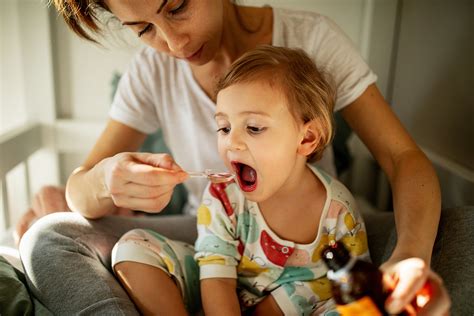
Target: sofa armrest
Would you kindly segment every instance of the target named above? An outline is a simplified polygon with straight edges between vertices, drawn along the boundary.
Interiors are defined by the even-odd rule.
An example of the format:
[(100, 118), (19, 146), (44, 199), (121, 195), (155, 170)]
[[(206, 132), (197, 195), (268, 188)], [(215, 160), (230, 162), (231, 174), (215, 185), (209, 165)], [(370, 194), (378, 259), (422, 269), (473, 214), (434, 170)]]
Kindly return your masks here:
[[(451, 297), (452, 303), (451, 315), (474, 315), (474, 206), (463, 206), (447, 209), (442, 209), (441, 217), (432, 257), (431, 268), (441, 276)], [(366, 224), (369, 247), (373, 263), (379, 265), (388, 259), (395, 245), (397, 238), (394, 219), (392, 212), (383, 212), (363, 211), (362, 214)]]

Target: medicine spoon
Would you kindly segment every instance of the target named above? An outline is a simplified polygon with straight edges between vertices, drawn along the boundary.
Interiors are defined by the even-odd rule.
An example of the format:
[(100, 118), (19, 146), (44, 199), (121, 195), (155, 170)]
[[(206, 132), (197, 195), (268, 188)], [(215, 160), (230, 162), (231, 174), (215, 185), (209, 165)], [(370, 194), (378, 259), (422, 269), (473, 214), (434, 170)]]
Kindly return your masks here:
[(221, 183), (228, 182), (235, 178), (235, 175), (232, 174), (228, 172), (219, 172), (215, 170), (211, 169), (207, 169), (204, 171), (187, 171), (190, 177), (202, 177), (207, 178), (213, 183)]

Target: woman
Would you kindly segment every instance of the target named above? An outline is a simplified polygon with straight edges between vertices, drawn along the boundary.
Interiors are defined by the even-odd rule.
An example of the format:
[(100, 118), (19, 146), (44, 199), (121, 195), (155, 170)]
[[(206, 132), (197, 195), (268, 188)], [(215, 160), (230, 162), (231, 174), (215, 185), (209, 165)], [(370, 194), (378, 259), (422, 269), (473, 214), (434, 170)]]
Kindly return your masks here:
[[(122, 79), (110, 113), (111, 119), (83, 165), (72, 174), (68, 182), (66, 195), (70, 206), (75, 213), (52, 215), (42, 219), (25, 235), (21, 247), (25, 268), (36, 296), (56, 314), (95, 313), (137, 313), (126, 294), (109, 272), (111, 247), (124, 232), (136, 227), (153, 229), (170, 238), (193, 242), (196, 235), (194, 213), (205, 182), (189, 181), (185, 170), (225, 169), (218, 157), (212, 113), (215, 105), (213, 95), (216, 81), (239, 56), (258, 45), (295, 46), (303, 49), (334, 78), (337, 88), (336, 108), (367, 146), (389, 178), (393, 192), (398, 241), (390, 258), (382, 267), (387, 274), (398, 278), (398, 284), (386, 303), (390, 312), (401, 311), (428, 279), (439, 292), (439, 299), (432, 299), (425, 307), (426, 313), (444, 313), (449, 307), (449, 301), (438, 277), (428, 268), (440, 214), (440, 194), (438, 181), (431, 165), (392, 112), (374, 83), (377, 79), (338, 28), (329, 20), (317, 14), (276, 9), (237, 6), (229, 0), (167, 0), (129, 1), (55, 0), (55, 5), (70, 27), (82, 38), (92, 39), (88, 31), (98, 32), (97, 15), (100, 10), (110, 11), (122, 24), (130, 28), (148, 47), (139, 53)], [(158, 213), (169, 202), (174, 186), (185, 181), (189, 192), (188, 217), (132, 219), (105, 217), (120, 207)], [(148, 133), (153, 132), (160, 127), (174, 157), (162, 154), (136, 153)], [(334, 175), (334, 166), (331, 150), (326, 150), (321, 167)]]

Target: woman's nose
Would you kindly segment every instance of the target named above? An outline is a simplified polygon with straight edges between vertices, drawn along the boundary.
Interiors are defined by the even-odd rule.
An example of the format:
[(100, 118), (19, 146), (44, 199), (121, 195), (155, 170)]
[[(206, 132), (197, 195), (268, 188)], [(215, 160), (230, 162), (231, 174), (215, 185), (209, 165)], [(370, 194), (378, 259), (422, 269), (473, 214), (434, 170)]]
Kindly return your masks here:
[(169, 27), (164, 27), (161, 29), (162, 37), (167, 45), (170, 52), (179, 57), (189, 57), (183, 54), (189, 54), (193, 52), (188, 52), (184, 51), (185, 47), (186, 47), (190, 40), (189, 36), (185, 33), (178, 32), (177, 30), (174, 30)]

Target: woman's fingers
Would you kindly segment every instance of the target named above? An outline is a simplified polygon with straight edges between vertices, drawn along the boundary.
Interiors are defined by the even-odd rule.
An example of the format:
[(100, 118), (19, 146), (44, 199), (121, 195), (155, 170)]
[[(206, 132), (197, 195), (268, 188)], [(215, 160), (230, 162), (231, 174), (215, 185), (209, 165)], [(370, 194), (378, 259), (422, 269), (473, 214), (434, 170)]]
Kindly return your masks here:
[(53, 186), (44, 186), (36, 193), (32, 207), (37, 216), (41, 217), (51, 213), (70, 210), (67, 204), (65, 196), (65, 190), (63, 187)]
[(165, 185), (151, 186), (133, 183), (126, 183), (120, 187), (120, 190), (111, 193), (112, 196), (125, 196), (144, 199), (151, 199), (158, 198), (164, 194), (168, 193), (172, 193), (175, 186), (174, 184), (169, 185)]
[(182, 182), (187, 179), (188, 175), (174, 161), (168, 154), (129, 153), (123, 153), (115, 156), (110, 162), (107, 173), (108, 183), (109, 188), (117, 181), (119, 186), (123, 183), (131, 182), (139, 184), (153, 186), (162, 185), (177, 184)]
[(182, 171), (182, 169), (174, 160), (169, 154), (164, 154), (142, 153), (134, 153), (133, 156), (136, 161), (148, 165), (160, 168), (176, 171)]
[(126, 169), (123, 174), (123, 179), (127, 181), (132, 182), (139, 184), (153, 186), (173, 184), (175, 185), (181, 183), (186, 180), (188, 176), (186, 172), (182, 171), (178, 171), (166, 169), (159, 167), (155, 167), (148, 165), (133, 162), (126, 166)]
[(416, 303), (415, 309), (418, 315), (448, 315), (451, 302), (447, 291), (443, 285), (442, 279), (426, 265), (424, 261), (418, 258), (410, 258), (393, 263), (387, 262), (381, 267), (386, 275), (388, 280), (396, 280), (389, 287), (393, 290), (386, 302), (386, 310), (393, 315), (399, 313), (411, 303)]
[(171, 198), (173, 190), (172, 189), (155, 198), (140, 198), (123, 195), (114, 195), (112, 198), (116, 206), (121, 207), (125, 207), (130, 209), (143, 211), (148, 212), (160, 212), (169, 202)]
[(438, 275), (431, 270), (428, 277), (429, 279), (429, 288), (418, 295), (417, 303), (422, 306), (420, 310), (419, 309), (418, 315), (423, 316), (438, 316), (442, 316), (449, 315), (449, 310), (451, 306), (451, 301), (448, 293), (445, 287), (444, 287), (442, 279)]
[(417, 292), (422, 288), (426, 281), (428, 276), (429, 268), (424, 261), (418, 258), (410, 258), (398, 262), (392, 265), (385, 265), (383, 269), (390, 277), (396, 280), (395, 286), (392, 292), (386, 302), (386, 308), (389, 313), (395, 314), (401, 312), (405, 306), (411, 303)]
[(114, 156), (104, 164), (105, 187), (116, 206), (125, 208), (145, 211), (150, 212), (159, 212), (169, 203), (174, 187), (188, 178), (188, 174), (182, 170), (180, 166), (176, 164), (171, 156), (167, 154), (129, 153), (122, 153)]
[(34, 221), (42, 217), (51, 213), (65, 211), (69, 211), (65, 196), (65, 191), (63, 187), (48, 185), (49, 186), (44, 186), (34, 195), (31, 208), (27, 212), (23, 214), (16, 225), (14, 236), (17, 245), (23, 235)]

